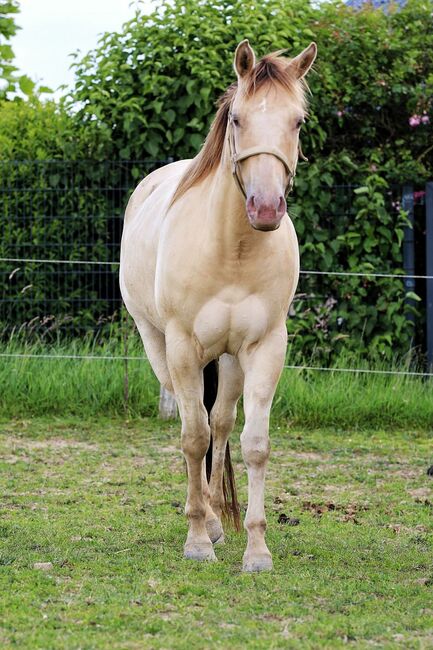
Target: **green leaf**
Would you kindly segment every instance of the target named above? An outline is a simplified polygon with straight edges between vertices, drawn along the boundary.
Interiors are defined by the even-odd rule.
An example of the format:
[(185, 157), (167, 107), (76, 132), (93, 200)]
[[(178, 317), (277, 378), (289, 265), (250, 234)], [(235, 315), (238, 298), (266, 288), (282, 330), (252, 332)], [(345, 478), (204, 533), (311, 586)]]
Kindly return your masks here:
[(174, 122), (176, 118), (176, 114), (172, 109), (168, 109), (164, 114), (165, 119), (169, 127), (170, 126), (174, 123)]
[(199, 150), (203, 143), (203, 137), (199, 134), (192, 134), (189, 139), (191, 144), (194, 149)]
[(159, 148), (157, 143), (150, 140), (148, 140), (145, 144), (146, 151), (154, 158), (157, 159), (158, 157)]
[(33, 92), (36, 84), (26, 75), (22, 75), (19, 79), (19, 86), (21, 91), (28, 96), (30, 96)]

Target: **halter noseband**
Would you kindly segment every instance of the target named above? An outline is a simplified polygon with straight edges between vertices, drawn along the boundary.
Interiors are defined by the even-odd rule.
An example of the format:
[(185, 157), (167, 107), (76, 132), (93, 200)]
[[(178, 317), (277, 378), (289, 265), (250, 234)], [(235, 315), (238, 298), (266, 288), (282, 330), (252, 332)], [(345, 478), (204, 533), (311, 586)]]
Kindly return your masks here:
[[(294, 179), (297, 172), (292, 170), (286, 156), (278, 149), (274, 147), (262, 148), (261, 146), (251, 147), (238, 154), (236, 148), (233, 125), (233, 117), (230, 111), (228, 121), (228, 143), (232, 170), (232, 174), (238, 188), (245, 198), (247, 197), (239, 165), (243, 161), (251, 157), (262, 154), (267, 154), (272, 155), (278, 159), (283, 165), (288, 176), (288, 181), (285, 190), (285, 197), (292, 190)], [(299, 153), (304, 160), (308, 160), (303, 155), (299, 145)]]

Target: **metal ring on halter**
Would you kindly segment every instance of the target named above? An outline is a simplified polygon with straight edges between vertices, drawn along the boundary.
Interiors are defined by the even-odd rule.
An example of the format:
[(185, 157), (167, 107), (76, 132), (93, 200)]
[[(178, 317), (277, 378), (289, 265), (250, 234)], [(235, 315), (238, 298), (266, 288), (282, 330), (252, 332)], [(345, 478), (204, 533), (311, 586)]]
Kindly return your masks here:
[[(259, 146), (249, 148), (238, 154), (236, 150), (235, 140), (233, 126), (233, 116), (229, 112), (228, 125), (228, 143), (233, 177), (239, 189), (245, 198), (247, 197), (239, 165), (239, 163), (249, 158), (257, 155), (266, 154), (272, 155), (282, 162), (288, 176), (288, 181), (285, 190), (285, 197), (290, 192), (293, 186), (294, 179), (296, 172), (292, 171), (289, 163), (286, 157), (279, 149), (272, 147), (266, 149)], [(305, 160), (301, 150), (299, 145), (300, 156)]]

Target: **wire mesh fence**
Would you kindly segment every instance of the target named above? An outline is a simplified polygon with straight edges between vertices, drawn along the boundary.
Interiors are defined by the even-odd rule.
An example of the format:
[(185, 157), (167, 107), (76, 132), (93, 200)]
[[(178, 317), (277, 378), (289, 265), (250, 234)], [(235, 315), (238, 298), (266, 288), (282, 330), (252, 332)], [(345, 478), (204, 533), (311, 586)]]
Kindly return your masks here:
[[(81, 334), (86, 331), (100, 329), (106, 322), (116, 318), (121, 304), (117, 275), (123, 212), (129, 195), (137, 181), (165, 161), (122, 161), (97, 163), (90, 161), (67, 161), (52, 160), (48, 161), (0, 161), (0, 259), (0, 268), (3, 280), (0, 301), (0, 320), (4, 331), (9, 333), (13, 329), (26, 328), (28, 333), (33, 331)], [(74, 261), (78, 264), (58, 264), (57, 260)]]
[[(0, 161), (0, 271), (2, 279), (0, 298), (0, 325), (4, 338), (17, 331), (48, 338), (61, 335), (105, 334), (111, 324), (120, 320), (121, 300), (118, 282), (118, 265), (123, 215), (130, 194), (141, 178), (154, 169), (170, 161), (155, 160), (98, 162), (82, 160), (19, 161)], [(325, 258), (328, 244), (345, 235), (356, 217), (356, 185), (336, 185), (324, 188), (321, 212), (309, 222), (314, 224), (315, 252), (323, 245), (322, 270), (311, 265), (303, 271), (291, 313), (297, 315), (296, 326), (291, 329), (297, 334), (314, 328), (313, 337), (322, 329), (334, 327), (334, 337), (350, 338), (351, 332), (344, 316), (349, 307), (354, 284), (364, 292), (366, 306), (376, 315), (370, 317), (366, 308), (362, 330), (367, 333), (380, 316), (383, 300), (383, 282), (390, 281), (395, 302), (400, 310), (407, 293), (403, 260), (400, 267), (394, 268), (385, 257), (380, 268), (351, 272), (348, 268), (347, 251), (335, 254), (328, 263)], [(302, 232), (302, 209), (298, 206), (296, 192), (289, 208), (293, 214), (303, 247), (308, 258), (309, 232)], [(425, 259), (421, 254), (412, 270), (414, 287), (422, 297), (425, 292)], [(403, 187), (395, 187), (386, 194), (390, 210), (402, 199)], [(417, 342), (422, 345), (425, 318), (421, 304), (416, 321)], [(418, 210), (423, 210), (423, 195), (419, 192), (415, 202)], [(422, 233), (417, 225), (416, 235), (421, 242)]]

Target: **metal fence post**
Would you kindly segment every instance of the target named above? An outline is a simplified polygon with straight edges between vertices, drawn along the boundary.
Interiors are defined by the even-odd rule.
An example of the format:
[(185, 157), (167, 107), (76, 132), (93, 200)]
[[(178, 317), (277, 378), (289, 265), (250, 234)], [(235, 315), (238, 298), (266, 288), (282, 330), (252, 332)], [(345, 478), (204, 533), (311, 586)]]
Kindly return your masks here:
[[(426, 276), (433, 276), (433, 182), (426, 183)], [(428, 372), (433, 371), (433, 279), (426, 279), (426, 339)]]
[[(402, 206), (403, 210), (407, 213), (410, 224), (404, 228), (403, 253), (403, 266), (405, 273), (409, 276), (415, 275), (415, 253), (414, 230), (414, 204), (413, 187), (410, 183), (403, 186)], [(415, 291), (415, 279), (409, 277), (404, 279), (404, 285), (406, 293)], [(406, 315), (407, 321), (415, 322), (415, 315), (410, 309)], [(409, 307), (415, 307), (415, 301), (409, 297), (404, 300)]]

